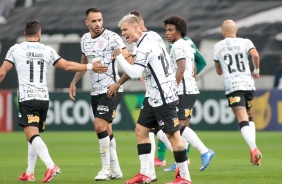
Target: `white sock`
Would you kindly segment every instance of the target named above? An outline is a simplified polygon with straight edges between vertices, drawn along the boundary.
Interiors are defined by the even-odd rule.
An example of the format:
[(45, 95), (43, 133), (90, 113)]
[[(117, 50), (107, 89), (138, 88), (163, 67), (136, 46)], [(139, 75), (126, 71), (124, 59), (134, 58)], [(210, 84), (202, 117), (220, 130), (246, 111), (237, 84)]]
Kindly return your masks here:
[(139, 155), (140, 163), (141, 163), (140, 172), (142, 174), (150, 177), (150, 172), (149, 168), (150, 160), (150, 155), (151, 157), (150, 152), (149, 154), (145, 154)]
[(52, 169), (54, 167), (54, 163), (49, 154), (48, 149), (46, 145), (43, 140), (42, 140), (40, 136), (37, 136), (33, 139), (32, 144), (33, 148), (35, 149), (37, 154), (44, 163), (48, 169)]
[(155, 141), (154, 134), (153, 132), (149, 132), (149, 138), (151, 143), (151, 147), (150, 160), (149, 167), (149, 171), (151, 175), (155, 175), (155, 172), (154, 159), (156, 146)]
[(187, 160), (186, 161), (181, 163), (177, 163), (177, 164), (180, 169), (180, 174), (181, 178), (185, 179), (189, 181), (191, 181), (191, 178), (188, 167)]
[(114, 136), (110, 141), (110, 161), (111, 171), (116, 172), (114, 173), (119, 172), (117, 173), (121, 172), (121, 171), (117, 155), (116, 146), (116, 142)]
[(28, 175), (32, 173), (34, 173), (35, 165), (36, 165), (37, 155), (36, 151), (30, 143), (28, 141), (28, 166), (26, 171), (26, 175), (27, 173)]
[(102, 169), (110, 170), (110, 140), (109, 136), (107, 136), (101, 139), (98, 139), (100, 148), (100, 155), (102, 162)]
[(243, 136), (243, 137), (247, 143), (250, 149), (252, 150), (257, 147), (253, 138), (253, 134), (252, 130), (250, 126), (244, 126), (241, 128), (241, 132)]
[(160, 129), (157, 133), (157, 138), (162, 141), (171, 152), (173, 151), (173, 149), (170, 142), (167, 137), (165, 133), (161, 130)]
[(256, 142), (256, 130), (255, 123), (253, 121), (249, 121), (249, 125), (251, 128), (253, 135), (252, 135), (255, 142)]
[(208, 149), (199, 138), (195, 132), (190, 128), (189, 127), (185, 127), (184, 131), (182, 133), (182, 137), (195, 148), (202, 154), (206, 153), (207, 151), (208, 153)]

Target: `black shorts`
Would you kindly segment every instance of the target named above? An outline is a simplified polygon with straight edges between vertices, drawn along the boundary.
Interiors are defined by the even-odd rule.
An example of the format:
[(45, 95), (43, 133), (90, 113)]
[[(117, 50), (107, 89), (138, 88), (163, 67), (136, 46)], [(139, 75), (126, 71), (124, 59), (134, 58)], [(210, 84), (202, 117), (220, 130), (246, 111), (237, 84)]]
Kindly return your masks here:
[(19, 102), (19, 115), (18, 124), (21, 126), (34, 126), (39, 128), (39, 132), (44, 132), (45, 128), (45, 123), (48, 109), (49, 105), (49, 101), (35, 100), (28, 100), (30, 101)]
[(248, 109), (250, 109), (252, 106), (253, 105), (254, 91), (236, 91), (226, 95), (227, 99), (228, 97), (229, 107), (244, 106)]
[(179, 122), (176, 111), (176, 102), (174, 102), (164, 105), (156, 107), (152, 107), (149, 103), (148, 101), (148, 97), (146, 97), (143, 102), (143, 103), (137, 123), (145, 127), (150, 128), (157, 128), (161, 129), (165, 132), (167, 133), (174, 132), (178, 130), (179, 130)]
[(108, 98), (106, 93), (98, 95), (92, 96), (91, 97), (92, 109), (94, 116), (95, 117), (103, 119), (111, 123), (115, 115), (117, 106), (118, 106), (122, 98), (122, 93), (118, 92), (120, 93), (117, 93), (116, 97)]
[(184, 95), (179, 95), (179, 103), (177, 105), (177, 113), (179, 120), (186, 120), (188, 118), (190, 119), (192, 115), (193, 109), (193, 107), (196, 101), (198, 94), (188, 94)]

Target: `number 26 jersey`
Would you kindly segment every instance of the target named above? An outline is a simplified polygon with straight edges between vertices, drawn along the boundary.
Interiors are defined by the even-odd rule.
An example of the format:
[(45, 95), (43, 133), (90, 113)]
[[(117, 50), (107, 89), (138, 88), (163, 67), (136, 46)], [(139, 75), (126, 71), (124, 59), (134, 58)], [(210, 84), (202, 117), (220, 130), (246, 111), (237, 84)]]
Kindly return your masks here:
[(6, 55), (5, 60), (11, 63), (15, 66), (17, 72), (18, 78), (18, 98), (19, 102), (30, 100), (49, 100), (49, 96), (48, 91), (46, 80), (46, 76), (48, 64), (53, 64), (54, 66), (60, 57), (54, 49), (49, 46), (47, 46), (38, 42), (28, 42), (26, 41), (19, 44), (16, 44), (10, 48)]
[(224, 80), (225, 94), (228, 94), (232, 92), (241, 90), (246, 91), (251, 90), (255, 90), (254, 81), (252, 77), (249, 65), (248, 55), (250, 49), (255, 48), (253, 43), (249, 39), (237, 38), (226, 38), (220, 41), (214, 45), (214, 61), (219, 62), (223, 72)]

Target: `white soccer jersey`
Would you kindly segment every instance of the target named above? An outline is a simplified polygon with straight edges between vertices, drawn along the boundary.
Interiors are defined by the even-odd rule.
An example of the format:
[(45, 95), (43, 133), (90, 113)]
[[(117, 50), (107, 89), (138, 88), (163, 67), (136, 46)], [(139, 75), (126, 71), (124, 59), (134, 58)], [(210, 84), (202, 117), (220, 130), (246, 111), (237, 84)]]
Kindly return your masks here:
[(15, 65), (18, 77), (18, 98), (19, 102), (30, 100), (49, 100), (48, 87), (47, 89), (46, 79), (47, 67), (50, 63), (54, 65), (60, 58), (60, 57), (53, 48), (44, 45), (38, 42), (28, 42), (26, 41), (19, 44), (16, 44), (10, 48), (7, 54), (5, 59)]
[(224, 78), (225, 94), (228, 94), (235, 91), (242, 90), (255, 90), (254, 81), (252, 77), (249, 65), (248, 54), (250, 49), (255, 48), (253, 44), (249, 39), (237, 38), (225, 38), (224, 40), (220, 41), (214, 45), (214, 61), (219, 62), (221, 66), (223, 73)]
[[(101, 74), (91, 71), (91, 95), (97, 95), (102, 94), (107, 92), (107, 87), (112, 84), (119, 80), (117, 64), (114, 60), (112, 60), (113, 56), (113, 52), (116, 47), (126, 48), (124, 44), (121, 37), (117, 34), (104, 28), (104, 31), (98, 37), (92, 38), (90, 32), (84, 34), (81, 40), (81, 50), (85, 55), (87, 57), (88, 63), (91, 63), (98, 60), (101, 60), (101, 64), (108, 66), (108, 71)], [(119, 89), (119, 92), (122, 92), (122, 85)]]
[(189, 94), (198, 94), (199, 92), (196, 81), (194, 77), (194, 72), (195, 64), (194, 57), (195, 49), (192, 48), (188, 42), (183, 39), (178, 40), (172, 44), (172, 47), (170, 51), (171, 64), (173, 72), (174, 72), (174, 76), (176, 76), (176, 72), (178, 68), (177, 62), (181, 59), (185, 59), (186, 60), (185, 69), (182, 80), (181, 81), (177, 87), (178, 93), (178, 95)]
[(175, 83), (175, 78), (173, 74), (172, 70), (170, 66), (170, 59), (165, 49), (151, 40), (147, 33), (144, 33), (143, 35), (136, 44), (136, 57), (135, 64), (139, 65), (144, 67), (143, 75), (145, 83), (146, 89), (146, 95), (149, 99), (149, 104), (154, 107), (160, 106), (166, 104), (176, 101), (178, 98), (176, 94)]

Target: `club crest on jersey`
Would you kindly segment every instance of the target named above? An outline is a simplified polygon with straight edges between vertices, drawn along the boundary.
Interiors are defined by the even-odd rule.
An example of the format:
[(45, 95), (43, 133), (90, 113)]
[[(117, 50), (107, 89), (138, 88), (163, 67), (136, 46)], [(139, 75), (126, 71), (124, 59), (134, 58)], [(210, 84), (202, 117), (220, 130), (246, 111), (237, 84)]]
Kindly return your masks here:
[(185, 117), (188, 117), (189, 115), (192, 116), (192, 111), (194, 110), (187, 109), (183, 110), (185, 111)]
[(174, 124), (174, 128), (175, 127), (180, 124), (179, 123), (179, 122), (178, 118), (174, 118), (173, 120)]
[(101, 49), (102, 49), (104, 44), (104, 40), (99, 40), (98, 43), (98, 48)]
[(28, 121), (28, 123), (34, 123), (32, 122), (39, 123), (40, 120), (39, 116), (29, 115), (27, 115)]
[(240, 100), (241, 100), (239, 96), (234, 96), (236, 97), (230, 97), (229, 100), (230, 105), (232, 105), (234, 103), (240, 102)]

